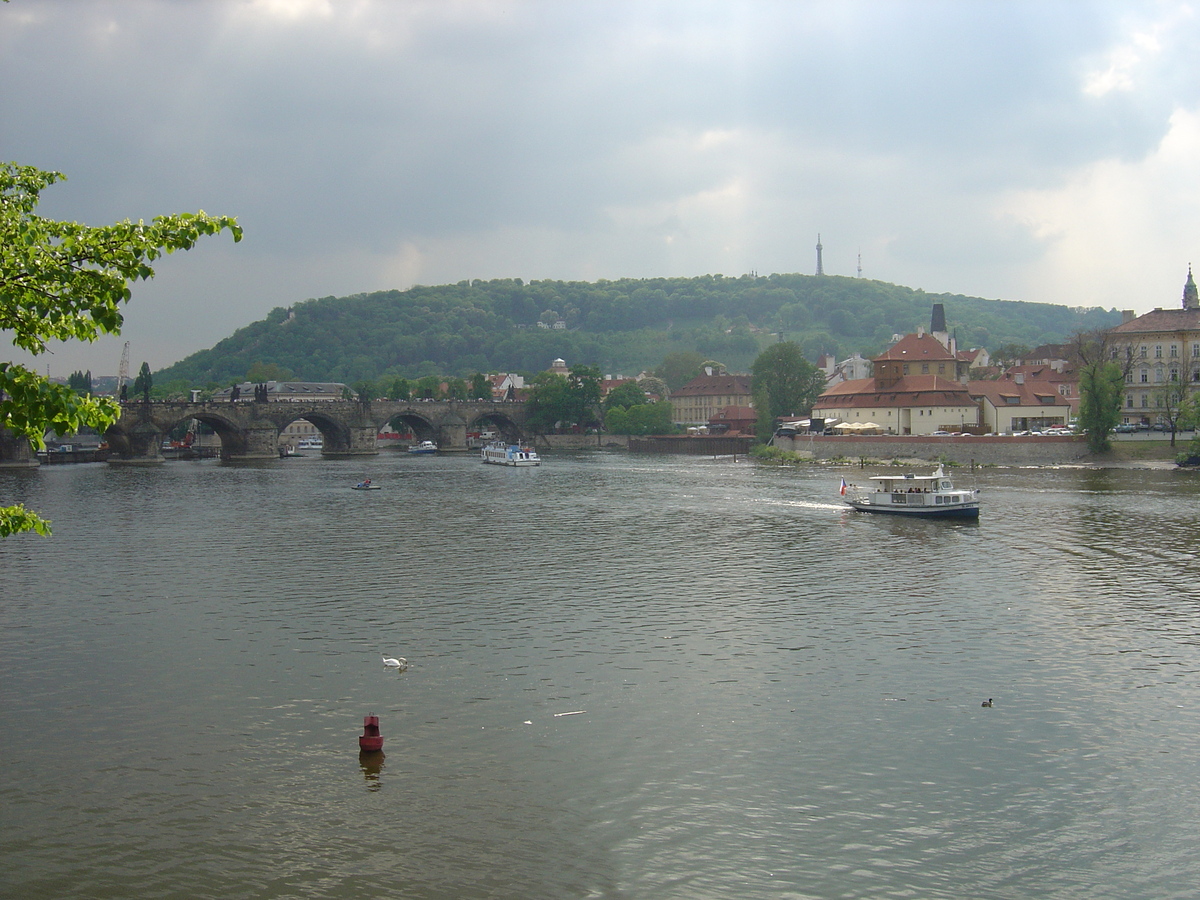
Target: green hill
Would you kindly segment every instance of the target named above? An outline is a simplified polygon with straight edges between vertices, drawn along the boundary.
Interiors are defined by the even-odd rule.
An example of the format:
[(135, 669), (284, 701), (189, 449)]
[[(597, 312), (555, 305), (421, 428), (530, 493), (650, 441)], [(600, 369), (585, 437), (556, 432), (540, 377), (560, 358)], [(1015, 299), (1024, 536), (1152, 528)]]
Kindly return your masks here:
[(667, 278), (585, 282), (494, 280), (306, 300), (288, 309), (276, 308), (266, 318), (156, 374), (156, 383), (226, 384), (255, 370), (303, 380), (352, 382), (384, 376), (467, 375), (477, 371), (537, 372), (546, 368), (555, 357), (629, 375), (658, 365), (669, 352), (696, 351), (737, 371), (747, 371), (754, 357), (780, 334), (800, 344), (812, 360), (825, 351), (842, 357), (856, 350), (870, 357), (885, 348), (892, 335), (929, 326), (932, 304), (944, 303), (948, 327), (962, 348), (1064, 342), (1077, 330), (1113, 326), (1121, 321), (1118, 312), (930, 293), (877, 281), (844, 277), (779, 274), (766, 276)]

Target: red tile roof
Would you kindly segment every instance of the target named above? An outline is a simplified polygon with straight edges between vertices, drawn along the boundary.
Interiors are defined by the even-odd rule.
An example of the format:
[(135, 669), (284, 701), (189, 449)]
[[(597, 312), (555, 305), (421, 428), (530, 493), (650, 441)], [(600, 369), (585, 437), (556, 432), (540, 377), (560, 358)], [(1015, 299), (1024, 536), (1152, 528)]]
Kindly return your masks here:
[(859, 379), (845, 382), (832, 386), (822, 393), (814, 405), (820, 407), (851, 404), (858, 407), (868, 406), (885, 408), (890, 407), (972, 405), (976, 402), (962, 383), (938, 375), (910, 375), (901, 377), (891, 388), (877, 390), (875, 378)]
[(941, 342), (926, 332), (925, 334), (909, 334), (871, 361), (882, 361), (895, 360), (910, 361), (914, 360), (929, 361), (939, 360), (952, 361), (956, 360), (956, 356), (949, 351)]

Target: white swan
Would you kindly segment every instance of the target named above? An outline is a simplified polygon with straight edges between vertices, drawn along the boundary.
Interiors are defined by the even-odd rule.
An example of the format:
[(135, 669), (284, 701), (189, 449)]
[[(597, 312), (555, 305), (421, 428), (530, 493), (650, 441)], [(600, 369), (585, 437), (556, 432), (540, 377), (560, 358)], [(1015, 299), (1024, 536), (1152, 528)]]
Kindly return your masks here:
[(404, 658), (390, 658), (385, 656), (381, 656), (384, 665), (392, 668), (396, 668), (402, 671), (408, 668), (408, 661)]

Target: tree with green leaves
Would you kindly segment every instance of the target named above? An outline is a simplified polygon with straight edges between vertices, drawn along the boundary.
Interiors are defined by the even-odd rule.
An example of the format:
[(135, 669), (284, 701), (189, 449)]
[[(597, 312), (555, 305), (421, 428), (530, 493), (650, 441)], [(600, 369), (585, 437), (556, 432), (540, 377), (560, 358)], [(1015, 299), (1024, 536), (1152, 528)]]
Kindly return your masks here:
[(538, 430), (550, 430), (562, 423), (569, 423), (574, 409), (573, 399), (567, 377), (559, 374), (544, 371), (536, 374), (528, 383), (526, 398), (526, 413), (529, 424)]
[(149, 366), (147, 362), (143, 361), (138, 374), (135, 379), (132, 390), (134, 394), (141, 394), (144, 402), (148, 403), (150, 398), (150, 394), (153, 384), (153, 377)]
[(643, 405), (648, 402), (642, 386), (637, 381), (625, 381), (613, 388), (603, 399), (603, 407), (606, 412), (616, 407), (628, 408), (639, 405)]
[(426, 375), (416, 380), (412, 393), (413, 399), (430, 400), (435, 400), (439, 398), (441, 390), (442, 379), (436, 375)]
[(756, 430), (760, 439), (766, 442), (773, 431), (775, 419), (782, 416), (799, 415), (810, 412), (813, 404), (826, 385), (825, 374), (805, 358), (799, 345), (793, 342), (778, 342), (770, 346), (757, 357), (751, 367), (752, 387), (757, 415)]
[(480, 372), (477, 372), (471, 376), (470, 389), (470, 398), (478, 400), (492, 400), (492, 386), (490, 381), (486, 375)]
[(363, 404), (368, 404), (379, 396), (378, 387), (374, 381), (367, 379), (363, 379), (355, 382), (352, 386), (357, 401)]
[(77, 370), (68, 377), (68, 387), (80, 394), (84, 396), (91, 395), (93, 391), (92, 384), (92, 375), (90, 369), (85, 373)]
[(599, 422), (598, 414), (602, 391), (602, 373), (598, 367), (576, 364), (570, 368), (567, 380), (574, 406), (574, 422), (584, 428)]
[(1132, 365), (1132, 348), (1126, 348), (1123, 355), (1119, 345), (1112, 345), (1106, 331), (1078, 332), (1073, 339), (1073, 348), (1080, 362), (1078, 373), (1080, 400), (1077, 424), (1087, 435), (1089, 452), (1102, 453), (1111, 449), (1110, 436), (1120, 419), (1126, 376)]
[(677, 390), (701, 374), (705, 356), (696, 351), (678, 351), (667, 355), (653, 374), (665, 382), (670, 390)]
[[(125, 221), (102, 227), (44, 218), (35, 214), (42, 190), (65, 178), (62, 174), (7, 162), (0, 164), (0, 331), (11, 332), (13, 345), (35, 356), (47, 352), (50, 340), (94, 341), (103, 334), (119, 334), (123, 321), (120, 305), (131, 298), (130, 283), (154, 277), (153, 263), (165, 254), (189, 249), (202, 237), (228, 230), (238, 242), (243, 233), (235, 218), (209, 216), (202, 212), (155, 217), (150, 223)], [(29, 439), (37, 449), (43, 448), (45, 431), (71, 435), (88, 426), (102, 433), (120, 416), (119, 404), (109, 399), (82, 395), (65, 385), (56, 385), (26, 366), (0, 361), (0, 427)], [(28, 530), (48, 535), (50, 523), (19, 505), (0, 508), (0, 537)]]
[(388, 382), (386, 392), (387, 399), (405, 401), (409, 399), (410, 395), (410, 386), (408, 380), (402, 377), (397, 376)]

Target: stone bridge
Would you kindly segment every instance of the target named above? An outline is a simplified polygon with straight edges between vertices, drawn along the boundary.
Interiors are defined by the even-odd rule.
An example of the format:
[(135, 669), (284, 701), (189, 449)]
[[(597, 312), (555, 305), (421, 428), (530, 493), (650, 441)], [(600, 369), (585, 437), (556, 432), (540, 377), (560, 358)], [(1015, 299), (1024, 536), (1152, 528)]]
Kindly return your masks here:
[(518, 440), (525, 436), (526, 414), (524, 402), (462, 401), (405, 401), (377, 400), (364, 403), (355, 401), (269, 402), (242, 400), (234, 402), (153, 402), (129, 401), (122, 404), (122, 417), (104, 434), (112, 451), (110, 463), (151, 464), (163, 461), (160, 449), (167, 435), (179, 425), (194, 419), (212, 428), (221, 438), (221, 459), (231, 460), (279, 458), (279, 434), (291, 423), (302, 418), (313, 424), (323, 435), (325, 457), (352, 457), (378, 454), (376, 437), (383, 426), (391, 423), (400, 430), (413, 432), (415, 440), (432, 440), (445, 451), (467, 451), (467, 432), (492, 430), (507, 439)]

